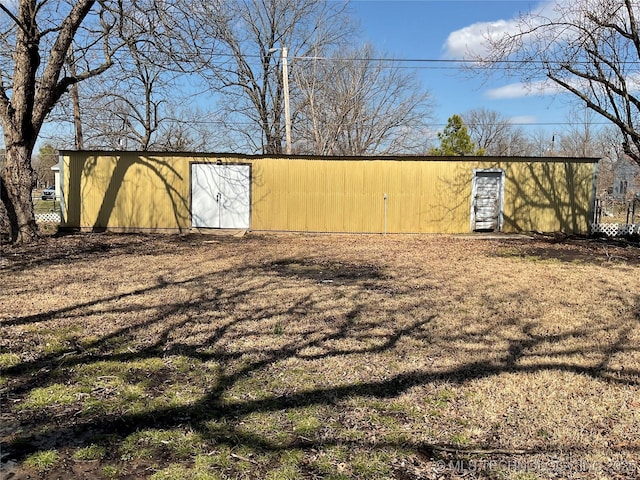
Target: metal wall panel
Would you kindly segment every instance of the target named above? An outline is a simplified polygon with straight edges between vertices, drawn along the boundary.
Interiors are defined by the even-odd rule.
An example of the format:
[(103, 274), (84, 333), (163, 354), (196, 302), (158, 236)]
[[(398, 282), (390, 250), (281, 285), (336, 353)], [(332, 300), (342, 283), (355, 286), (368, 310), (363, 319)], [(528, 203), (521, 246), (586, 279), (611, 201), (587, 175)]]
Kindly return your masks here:
[(566, 159), (470, 158), (324, 158), (302, 157), (283, 158), (234, 155), (148, 154), (137, 152), (63, 152), (66, 226), (97, 229), (106, 228), (142, 229), (189, 229), (191, 225), (190, 204), (190, 164), (195, 163), (251, 164), (251, 230), (381, 233), (385, 231), (392, 233), (462, 233), (471, 231), (470, 221), (473, 169), (504, 169), (503, 231), (555, 231), (587, 233), (595, 160)]
[(130, 152), (111, 153), (69, 152), (63, 154), (65, 169), (66, 223), (62, 226), (94, 230), (112, 229), (139, 230), (185, 229), (190, 227), (189, 200), (189, 163), (180, 158)]

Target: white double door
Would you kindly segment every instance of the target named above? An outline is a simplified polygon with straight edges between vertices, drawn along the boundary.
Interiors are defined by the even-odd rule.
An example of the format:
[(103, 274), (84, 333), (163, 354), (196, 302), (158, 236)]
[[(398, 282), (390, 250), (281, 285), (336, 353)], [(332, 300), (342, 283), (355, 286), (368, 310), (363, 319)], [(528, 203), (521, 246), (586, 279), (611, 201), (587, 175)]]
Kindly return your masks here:
[(215, 228), (248, 229), (250, 225), (250, 196), (251, 166), (245, 165), (191, 164), (191, 201), (192, 227), (201, 228)]

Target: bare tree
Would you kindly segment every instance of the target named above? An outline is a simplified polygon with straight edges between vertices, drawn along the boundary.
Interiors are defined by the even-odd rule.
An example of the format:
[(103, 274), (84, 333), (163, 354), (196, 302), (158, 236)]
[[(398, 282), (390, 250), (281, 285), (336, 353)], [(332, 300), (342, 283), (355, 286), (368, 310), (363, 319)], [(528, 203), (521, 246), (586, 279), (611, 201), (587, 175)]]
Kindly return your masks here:
[[(282, 48), (287, 48), (289, 55), (290, 74), (293, 78), (298, 67), (298, 58), (327, 52), (336, 45), (346, 42), (353, 32), (345, 12), (346, 3), (324, 0), (223, 0), (219, 2), (206, 2), (196, 5), (192, 2), (187, 2), (192, 7), (192, 16), (198, 24), (208, 25), (207, 31), (218, 43), (218, 51), (213, 63), (209, 58), (202, 64), (209, 68), (204, 73), (212, 89), (222, 94), (219, 104), (226, 110), (224, 114), (228, 129), (239, 134), (239, 144), (251, 152), (281, 153), (284, 135), (284, 93), (282, 65)], [(295, 95), (295, 85), (291, 85), (291, 96)]]
[(202, 120), (207, 116), (199, 108), (188, 105), (171, 105), (165, 111), (165, 117), (163, 122), (159, 126), (152, 150), (173, 151), (204, 151), (210, 149), (212, 144), (212, 139), (216, 136), (213, 131), (209, 122)]
[(533, 87), (549, 88), (553, 86), (562, 91), (570, 92), (587, 107), (616, 125), (622, 134), (625, 153), (640, 164), (640, 99), (637, 95), (637, 66), (640, 59), (640, 27), (638, 23), (640, 4), (634, 0), (576, 0), (556, 2), (554, 10), (540, 9), (536, 12), (522, 15), (518, 20), (516, 29), (501, 36), (491, 36), (487, 38), (488, 55), (479, 55), (477, 59), (490, 64), (498, 63), (511, 75), (522, 77)]
[[(118, 33), (122, 39), (123, 46), (112, 67), (102, 77), (100, 83), (84, 84), (81, 93), (76, 89), (71, 92), (71, 104), (61, 102), (55, 119), (66, 123), (73, 117), (77, 148), (82, 148), (80, 140), (86, 138), (86, 147), (91, 148), (102, 148), (148, 150), (168, 150), (171, 145), (172, 129), (177, 129), (185, 133), (188, 129), (180, 123), (192, 123), (192, 116), (178, 117), (176, 113), (188, 114), (189, 99), (180, 87), (190, 81), (189, 75), (195, 63), (187, 52), (181, 50), (185, 44), (192, 50), (197, 39), (191, 44), (183, 39), (184, 33), (194, 29), (185, 28), (190, 22), (184, 12), (172, 10), (169, 24), (165, 24), (167, 18), (162, 8), (171, 8), (156, 0), (139, 0), (133, 4), (128, 16), (123, 21)], [(75, 69), (75, 59), (71, 54), (68, 59), (69, 69)], [(183, 134), (179, 144), (186, 147), (185, 138)]]
[(173, 115), (180, 104), (188, 103), (180, 91), (178, 77), (165, 69), (145, 60), (146, 56), (137, 55), (135, 48), (126, 50), (131, 53), (126, 60), (118, 63), (107, 78), (98, 85), (92, 85), (83, 91), (82, 106), (85, 142), (89, 148), (135, 149), (144, 151), (163, 149), (162, 138), (167, 130), (188, 119), (177, 118)]
[(596, 114), (591, 110), (584, 108), (575, 108), (570, 110), (567, 116), (567, 123), (560, 132), (559, 147), (559, 153), (569, 156), (596, 157), (600, 157), (605, 155), (604, 146), (600, 136), (601, 127), (595, 124), (595, 120)]
[(379, 59), (383, 55), (378, 55), (369, 44), (361, 48), (341, 53), (331, 58), (310, 58), (296, 70), (295, 80), (299, 90), (297, 115), (295, 124), (296, 150), (306, 153), (348, 155), (407, 153), (422, 153), (426, 151), (428, 142), (427, 123), (431, 115), (432, 100), (428, 92), (421, 86), (413, 73), (400, 69), (397, 63)]
[(510, 120), (498, 112), (482, 108), (479, 108), (470, 110), (462, 115), (464, 122), (467, 127), (470, 137), (478, 147), (484, 150), (486, 155), (506, 156), (509, 155), (528, 155), (531, 149), (524, 132), (521, 128), (512, 124)]
[[(105, 1), (81, 0), (74, 1), (18, 0), (14, 2), (0, 2), (0, 114), (6, 150), (5, 168), (1, 172), (0, 191), (11, 228), (11, 240), (19, 242), (27, 242), (38, 236), (31, 197), (34, 180), (31, 158), (38, 135), (48, 115), (69, 87), (79, 82), (103, 73), (112, 65), (114, 53), (122, 46), (119, 42), (113, 42), (112, 33), (119, 30), (128, 5), (121, 1)], [(75, 76), (65, 70), (65, 62), (71, 46), (75, 40), (75, 56), (80, 59)]]
[(555, 155), (555, 150), (556, 134), (541, 127), (539, 127), (529, 133), (528, 138), (528, 155), (533, 156), (551, 156)]
[[(61, 102), (53, 113), (57, 125), (69, 124), (73, 117), (76, 139), (78, 135), (78, 125), (82, 128), (83, 148), (76, 143), (76, 148), (154, 151), (194, 151), (208, 149), (214, 135), (210, 124), (201, 120), (208, 115), (192, 105), (193, 100), (181, 92), (178, 80), (168, 82), (166, 78), (167, 72), (158, 72), (158, 77), (147, 75), (136, 76), (134, 72), (121, 72), (115, 67), (110, 73), (121, 73), (103, 78), (99, 85), (86, 84), (80, 89), (78, 113), (82, 111), (82, 123), (73, 113), (76, 109), (72, 102)], [(69, 129), (59, 128), (47, 135), (47, 139), (57, 144), (71, 144), (73, 132)], [(145, 73), (152, 69), (147, 64)]]

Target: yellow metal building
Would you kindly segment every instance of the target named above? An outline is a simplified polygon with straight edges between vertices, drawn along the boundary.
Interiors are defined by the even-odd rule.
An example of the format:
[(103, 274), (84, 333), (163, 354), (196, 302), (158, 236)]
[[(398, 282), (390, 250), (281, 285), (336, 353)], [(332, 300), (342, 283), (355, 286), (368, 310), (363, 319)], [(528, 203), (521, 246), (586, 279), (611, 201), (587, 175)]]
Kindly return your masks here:
[(136, 152), (62, 151), (61, 155), (62, 227), (93, 231), (187, 231), (193, 228), (238, 228), (267, 231), (394, 233), (465, 233), (477, 230), (513, 232), (530, 231), (588, 233), (594, 194), (597, 162), (596, 158), (443, 157), (328, 157), (296, 156), (278, 157), (223, 154), (199, 154)]

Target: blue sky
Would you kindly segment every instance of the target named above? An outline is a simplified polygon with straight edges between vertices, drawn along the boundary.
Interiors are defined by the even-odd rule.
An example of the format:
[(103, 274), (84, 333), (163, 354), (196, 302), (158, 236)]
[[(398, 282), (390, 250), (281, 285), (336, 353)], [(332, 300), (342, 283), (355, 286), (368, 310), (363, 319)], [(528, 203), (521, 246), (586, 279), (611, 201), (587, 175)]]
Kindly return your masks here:
[[(387, 58), (436, 60), (462, 58), (466, 48), (478, 46), (482, 33), (490, 29), (507, 29), (518, 14), (546, 7), (557, 2), (570, 2), (574, 0), (350, 0), (350, 12), (360, 24), (364, 40), (370, 43)], [(435, 63), (410, 63), (402, 64), (415, 68), (424, 86), (431, 94), (434, 102), (433, 135), (432, 140), (436, 141), (435, 131), (442, 130), (449, 116), (482, 107), (499, 112), (514, 123), (525, 127), (525, 131), (531, 132), (543, 129), (552, 137), (556, 132), (561, 132), (568, 119), (569, 103), (573, 98), (566, 94), (553, 94), (547, 90), (545, 95), (528, 95), (516, 79), (490, 78), (461, 71), (455, 64)], [(53, 130), (60, 130), (61, 126), (57, 125)]]
[[(477, 47), (481, 33), (490, 28), (506, 28), (519, 13), (542, 7), (550, 3), (524, 0), (427, 0), (418, 1), (356, 0), (351, 3), (352, 14), (360, 21), (366, 39), (390, 57), (409, 59), (447, 59), (460, 58), (466, 47)], [(542, 128), (551, 131), (561, 129), (562, 125), (552, 124), (567, 122), (569, 95), (563, 94), (530, 95), (515, 79), (474, 77), (449, 65), (426, 63), (417, 69), (424, 86), (431, 92), (436, 103), (434, 123), (443, 124), (453, 114), (481, 107), (500, 112), (515, 123), (531, 124), (527, 128), (535, 129)]]

